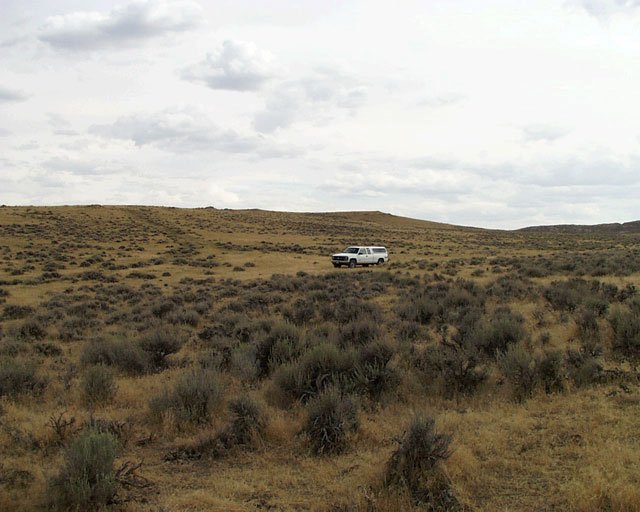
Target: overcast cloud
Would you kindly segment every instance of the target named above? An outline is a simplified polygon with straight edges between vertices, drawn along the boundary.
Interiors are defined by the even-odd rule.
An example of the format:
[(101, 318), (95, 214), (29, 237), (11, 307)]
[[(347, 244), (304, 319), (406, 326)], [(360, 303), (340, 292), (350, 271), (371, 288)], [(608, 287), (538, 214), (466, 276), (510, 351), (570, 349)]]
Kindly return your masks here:
[[(162, 35), (172, 32), (179, 32), (191, 29), (199, 23), (201, 10), (197, 3), (186, 0), (134, 0), (127, 4), (117, 5), (107, 12), (93, 11), (74, 11), (60, 15), (47, 17), (38, 34), (39, 39), (57, 48), (79, 51), (91, 50), (101, 46), (115, 46)], [(53, 0), (50, 4), (58, 4)]]
[(252, 43), (231, 40), (227, 40), (213, 53), (207, 54), (206, 58), (199, 63), (185, 69), (182, 75), (185, 79), (203, 83), (213, 89), (223, 89), (241, 91), (254, 91), (258, 89), (274, 75), (273, 58), (268, 52), (261, 50)]
[(543, 0), (521, 4), (496, 0), (444, 2), (361, 0), (309, 2), (238, 0), (82, 0), (3, 0), (0, 30), (0, 204), (62, 204), (67, 203), (148, 204), (313, 211), (378, 210), (425, 219), (485, 227), (513, 228), (536, 224), (617, 222), (640, 219), (640, 0)]
[(0, 85), (0, 103), (5, 102), (24, 101), (29, 97), (27, 95), (19, 91), (9, 89)]

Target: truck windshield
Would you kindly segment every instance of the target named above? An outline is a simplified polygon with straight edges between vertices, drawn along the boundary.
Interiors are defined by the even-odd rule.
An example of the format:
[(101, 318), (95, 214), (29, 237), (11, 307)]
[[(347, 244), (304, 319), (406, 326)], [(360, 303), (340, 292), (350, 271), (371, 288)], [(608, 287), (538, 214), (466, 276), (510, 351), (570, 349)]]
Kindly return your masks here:
[(347, 247), (349, 248), (345, 249), (344, 253), (351, 254), (357, 254), (359, 249), (360, 248), (354, 247)]

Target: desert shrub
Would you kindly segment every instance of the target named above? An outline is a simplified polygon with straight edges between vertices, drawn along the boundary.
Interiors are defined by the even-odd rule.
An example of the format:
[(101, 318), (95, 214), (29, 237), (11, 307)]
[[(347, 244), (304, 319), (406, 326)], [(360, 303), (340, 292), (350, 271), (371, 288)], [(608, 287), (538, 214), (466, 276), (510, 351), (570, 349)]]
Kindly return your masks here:
[(4, 357), (4, 356), (12, 358), (22, 354), (25, 355), (29, 353), (29, 345), (24, 343), (24, 342), (13, 337), (9, 337), (5, 338), (0, 337), (0, 357)]
[(11, 358), (0, 358), (0, 397), (5, 396), (9, 396), (14, 397), (21, 393), (37, 394), (43, 390), (46, 384), (44, 380), (36, 375), (36, 367), (32, 364), (24, 362)]
[(349, 322), (361, 319), (370, 318), (377, 321), (381, 319), (381, 313), (379, 307), (374, 304), (355, 297), (343, 297), (333, 305), (330, 315), (325, 315), (324, 320), (334, 320), (340, 324), (345, 324)]
[(277, 368), (283, 364), (291, 361), (301, 354), (303, 348), (303, 344), (299, 328), (292, 324), (280, 321), (275, 323), (258, 343), (256, 349), (256, 362), (258, 369), (258, 376), (265, 377), (269, 375)]
[(584, 351), (569, 350), (567, 353), (568, 375), (577, 387), (584, 387), (598, 382), (602, 379), (603, 367), (599, 360), (591, 354)]
[(494, 356), (499, 353), (504, 352), (511, 346), (519, 342), (525, 338), (527, 332), (524, 326), (524, 320), (521, 315), (512, 313), (509, 309), (502, 308), (495, 311), (497, 312), (489, 320), (483, 319), (475, 324), (470, 333), (470, 339), (465, 341), (488, 355)]
[(529, 279), (508, 275), (500, 277), (486, 287), (487, 294), (494, 297), (503, 303), (512, 301), (514, 299), (524, 299), (532, 295), (533, 291), (533, 285)]
[(573, 311), (586, 300), (593, 296), (593, 289), (588, 282), (582, 279), (572, 279), (565, 281), (559, 281), (553, 282), (543, 292), (544, 296), (554, 309), (562, 311)]
[(308, 323), (314, 319), (316, 312), (316, 305), (313, 300), (306, 298), (299, 298), (289, 307), (284, 309), (283, 314), (284, 318), (298, 326)]
[(60, 472), (50, 483), (50, 494), (53, 507), (58, 510), (94, 510), (107, 504), (114, 498), (116, 491), (116, 483), (114, 463), (117, 452), (117, 441), (109, 434), (86, 431), (72, 443), (65, 453), (65, 462)]
[(479, 365), (478, 359), (472, 350), (465, 350), (462, 346), (452, 343), (446, 343), (429, 347), (415, 358), (415, 364), (426, 376), (429, 382), (440, 377), (444, 395), (450, 397), (456, 394), (469, 394), (474, 392), (478, 386), (486, 380), (487, 376), (486, 369)]
[(634, 296), (627, 300), (627, 304), (631, 312), (635, 313), (636, 314), (640, 314), (640, 297)]
[(114, 367), (130, 375), (140, 375), (145, 373), (149, 367), (149, 359), (148, 354), (141, 349), (140, 346), (125, 339), (104, 339), (98, 338), (90, 341), (85, 347), (81, 356), (81, 363), (85, 365), (96, 365), (100, 364)]
[(217, 326), (207, 325), (201, 330), (197, 334), (199, 339), (205, 342), (208, 342), (216, 338), (221, 335), (221, 329)]
[(266, 426), (266, 415), (260, 403), (253, 399), (247, 395), (242, 395), (229, 402), (229, 409), (233, 417), (229, 430), (235, 440), (235, 444), (244, 445), (250, 445), (256, 436), (263, 434)]
[(94, 406), (107, 403), (111, 401), (115, 395), (117, 388), (113, 372), (109, 367), (102, 365), (95, 365), (87, 368), (82, 379), (81, 386), (84, 402), (90, 406)]
[(538, 371), (536, 358), (521, 344), (511, 345), (506, 352), (499, 355), (498, 360), (499, 365), (502, 372), (511, 385), (514, 397), (517, 401), (522, 401), (532, 396), (538, 382)]
[(634, 284), (628, 283), (625, 287), (620, 290), (616, 292), (615, 298), (620, 302), (624, 302), (636, 296), (638, 291)]
[(245, 382), (254, 382), (258, 377), (258, 370), (256, 364), (256, 353), (254, 345), (245, 344), (237, 347), (230, 353), (228, 369), (231, 373)]
[(247, 396), (243, 395), (231, 401), (229, 407), (233, 417), (232, 422), (224, 429), (216, 433), (209, 432), (188, 443), (179, 445), (164, 456), (164, 461), (189, 460), (199, 460), (203, 458), (212, 458), (217, 459), (227, 456), (234, 447), (239, 447), (246, 450), (252, 448), (256, 438), (262, 434), (266, 425), (265, 413), (259, 403)]
[(52, 343), (44, 342), (40, 342), (42, 343), (37, 343), (33, 345), (33, 349), (38, 353), (46, 357), (53, 357), (62, 355), (63, 351), (58, 345)]
[(377, 339), (380, 335), (380, 330), (376, 322), (371, 319), (367, 318), (352, 321), (340, 326), (338, 333), (339, 341), (342, 346), (357, 345), (364, 345)]
[(544, 346), (549, 344), (551, 340), (551, 335), (549, 331), (542, 331), (539, 336), (539, 343)]
[(628, 356), (636, 356), (640, 355), (640, 312), (632, 310), (628, 311), (616, 310), (610, 317), (610, 322), (614, 332), (613, 347)]
[(610, 300), (607, 296), (606, 285), (602, 283), (601, 288), (602, 288), (600, 293), (604, 296), (594, 296), (587, 299), (584, 304), (584, 308), (592, 312), (599, 317), (603, 317), (607, 312), (609, 308), (610, 304)]
[(442, 299), (442, 304), (445, 311), (450, 310), (458, 310), (472, 306), (478, 302), (477, 291), (473, 291), (473, 286), (460, 282), (449, 289)]
[(17, 335), (18, 338), (24, 340), (42, 340), (47, 334), (46, 329), (41, 320), (34, 318), (29, 318), (23, 322), (21, 326), (18, 328)]
[(88, 420), (84, 423), (83, 428), (92, 430), (97, 433), (105, 433), (111, 435), (119, 442), (121, 446), (125, 446), (131, 437), (133, 424), (129, 421), (104, 418), (97, 417), (92, 414)]
[(322, 322), (324, 323), (317, 324), (312, 328), (306, 331), (305, 335), (306, 345), (308, 347), (315, 346), (324, 343), (329, 342), (337, 344), (339, 339), (339, 328), (336, 324), (328, 322)]
[(397, 308), (397, 313), (400, 319), (425, 325), (430, 323), (432, 319), (442, 313), (442, 307), (436, 301), (426, 294), (416, 295), (403, 298)]
[(186, 338), (184, 332), (170, 325), (163, 325), (155, 328), (141, 339), (139, 345), (142, 350), (147, 353), (152, 367), (156, 369), (167, 368), (167, 362), (166, 357), (171, 354), (178, 352), (185, 342)]
[(176, 302), (168, 298), (162, 298), (156, 300), (151, 306), (151, 311), (154, 316), (158, 318), (163, 318), (167, 316), (177, 306)]
[(311, 450), (316, 455), (327, 455), (343, 453), (348, 446), (348, 433), (357, 431), (358, 425), (357, 407), (351, 398), (343, 396), (335, 389), (329, 389), (318, 396), (307, 405), (307, 419), (303, 431), (307, 436)]
[(331, 344), (325, 343), (314, 347), (304, 354), (299, 360), (284, 366), (280, 368), (274, 377), (275, 384), (288, 398), (305, 402), (314, 397), (329, 387), (334, 386), (344, 390), (353, 388), (353, 377), (357, 362), (355, 349), (348, 349), (342, 350)]
[(84, 333), (87, 329), (95, 324), (95, 321), (89, 318), (83, 317), (72, 317), (64, 321), (60, 327), (58, 336), (60, 340), (67, 341), (77, 340), (81, 339)]
[(9, 304), (5, 306), (3, 312), (3, 318), (7, 320), (20, 319), (31, 315), (34, 311), (33, 307), (28, 306), (14, 305)]
[(262, 334), (269, 331), (272, 326), (271, 322), (267, 320), (249, 320), (246, 316), (224, 311), (217, 316), (217, 323), (204, 328), (198, 335), (203, 341), (207, 341), (217, 336), (225, 336), (239, 341), (243, 343), (247, 343), (258, 337)]
[[(399, 446), (392, 454), (386, 465), (384, 482), (386, 486), (396, 486), (408, 489), (415, 501), (432, 505), (431, 510), (455, 510), (455, 501), (446, 479), (442, 480), (442, 476), (439, 471), (439, 464), (450, 457), (451, 453), (450, 447), (451, 439), (449, 435), (436, 432), (434, 419), (429, 417), (417, 416), (412, 421), (408, 429), (404, 434)], [(434, 508), (433, 505), (450, 503), (442, 508)]]
[(212, 369), (197, 369), (185, 372), (178, 380), (170, 392), (166, 390), (160, 395), (153, 398), (150, 402), (151, 411), (156, 415), (171, 411), (179, 422), (186, 423), (209, 423), (212, 412), (221, 404), (223, 397), (223, 386), (218, 374)]
[(246, 314), (247, 312), (252, 311), (266, 312), (270, 304), (280, 302), (281, 298), (279, 294), (269, 294), (254, 290), (252, 291), (246, 292), (239, 296), (237, 300), (231, 302), (226, 305), (226, 309), (233, 312)]
[(426, 334), (423, 329), (422, 325), (418, 322), (414, 321), (400, 321), (397, 326), (397, 337), (399, 341), (413, 341), (420, 338)]
[(197, 327), (200, 320), (200, 316), (198, 312), (194, 309), (189, 309), (182, 307), (169, 313), (166, 317), (166, 321), (174, 325), (183, 325), (193, 327)]
[(576, 315), (576, 322), (579, 339), (583, 344), (588, 345), (599, 344), (601, 339), (597, 313), (592, 309), (588, 309), (584, 308)]
[(374, 400), (379, 400), (384, 394), (389, 392), (396, 388), (401, 380), (398, 370), (389, 364), (395, 353), (394, 349), (387, 341), (376, 341), (360, 349), (357, 358), (357, 364), (355, 368), (353, 379), (353, 386), (354, 391), (366, 395)]
[(562, 391), (564, 389), (563, 368), (563, 356), (561, 352), (556, 350), (551, 350), (543, 353), (537, 362), (537, 370), (539, 377), (539, 379), (546, 393), (550, 393)]

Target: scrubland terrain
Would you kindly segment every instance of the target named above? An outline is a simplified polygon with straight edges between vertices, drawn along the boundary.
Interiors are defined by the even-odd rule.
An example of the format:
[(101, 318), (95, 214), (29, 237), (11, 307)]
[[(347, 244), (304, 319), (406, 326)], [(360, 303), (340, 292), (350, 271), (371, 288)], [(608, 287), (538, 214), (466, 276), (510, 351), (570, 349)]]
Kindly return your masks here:
[[(640, 511), (640, 232), (635, 224), (590, 228), (564, 227), (506, 232), (457, 227), (402, 218), (376, 212), (307, 214), (223, 210), (88, 206), (48, 208), (0, 207), (0, 510), (121, 510), (125, 511), (254, 510), (382, 511), (389, 510), (527, 510)], [(385, 266), (334, 270), (328, 256), (350, 244), (386, 245), (392, 260)]]

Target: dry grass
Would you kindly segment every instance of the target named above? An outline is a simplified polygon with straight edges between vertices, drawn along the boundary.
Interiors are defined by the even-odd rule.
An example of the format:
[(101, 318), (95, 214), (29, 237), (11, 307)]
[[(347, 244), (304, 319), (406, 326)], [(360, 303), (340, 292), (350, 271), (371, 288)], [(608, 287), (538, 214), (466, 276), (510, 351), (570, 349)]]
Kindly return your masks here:
[[(527, 335), (521, 344), (534, 355), (547, 350), (586, 352), (575, 319), (596, 299), (624, 311), (634, 307), (625, 290), (640, 284), (637, 264), (640, 238), (636, 233), (535, 231), (505, 232), (463, 228), (391, 216), (377, 212), (310, 214), (205, 209), (189, 210), (143, 207), (0, 208), (0, 358), (10, 362), (29, 360), (45, 387), (0, 396), (0, 510), (45, 510), (49, 483), (62, 466), (65, 447), (86, 427), (115, 429), (121, 443), (116, 468), (128, 461), (144, 462), (139, 471), (152, 485), (119, 485), (116, 500), (107, 508), (126, 511), (267, 510), (370, 511), (420, 509), (407, 491), (383, 487), (384, 468), (402, 433), (417, 412), (436, 417), (438, 430), (452, 436), (452, 456), (442, 464), (456, 498), (466, 510), (519, 510), (640, 511), (640, 444), (640, 377), (638, 357), (615, 350), (608, 314), (598, 317), (600, 377), (580, 388), (564, 373), (565, 391), (546, 395), (538, 385), (531, 398), (518, 403), (492, 354), (478, 354), (489, 378), (469, 394), (442, 393), (448, 384), (415, 365), (424, 350), (440, 343), (460, 343), (468, 353), (465, 314), (489, 319), (504, 307), (523, 317)], [(361, 346), (345, 347), (338, 338), (341, 323), (329, 309), (343, 296), (362, 301), (359, 321), (378, 327), (369, 331), (388, 342), (395, 354), (388, 365), (401, 378), (380, 396), (359, 395), (359, 430), (351, 434), (344, 454), (315, 457), (302, 434), (308, 407), (282, 395), (271, 374), (262, 378), (253, 371), (253, 351), (273, 321), (282, 321), (285, 310), (302, 297), (312, 304), (311, 316), (298, 327), (304, 342), (292, 352), (279, 345), (279, 357), (295, 362), (308, 343), (329, 342), (358, 354)], [(111, 402), (86, 405), (82, 393), (82, 352), (94, 337), (121, 339), (133, 344), (159, 325), (179, 327), (187, 340), (175, 354), (166, 355), (167, 368), (150, 368), (135, 375), (116, 370), (116, 391)], [(153, 418), (148, 402), (193, 369), (203, 366), (219, 369), (225, 390), (224, 402), (204, 424), (180, 425), (170, 413)], [(264, 431), (251, 447), (232, 446), (222, 455), (206, 455), (193, 460), (164, 460), (175, 447), (220, 435), (232, 420), (225, 403), (246, 393), (261, 405), (268, 420)], [(385, 244), (391, 251), (390, 265), (335, 273), (329, 262), (330, 253), (354, 243)], [(448, 305), (416, 330), (414, 339), (399, 340), (398, 306), (420, 291), (435, 303)], [(543, 293), (554, 282), (577, 278), (586, 280), (574, 311), (554, 309)], [(4, 305), (32, 306), (34, 310), (24, 318), (3, 318)], [(352, 394), (365, 371), (359, 367), (337, 384)], [(38, 321), (45, 335), (33, 337), (22, 328), (26, 321)], [(52, 426), (52, 418), (72, 419), (62, 437)], [(500, 277), (508, 280), (498, 292), (489, 292)], [(474, 285), (478, 295), (473, 300), (462, 290)], [(281, 360), (270, 360), (276, 374)]]

